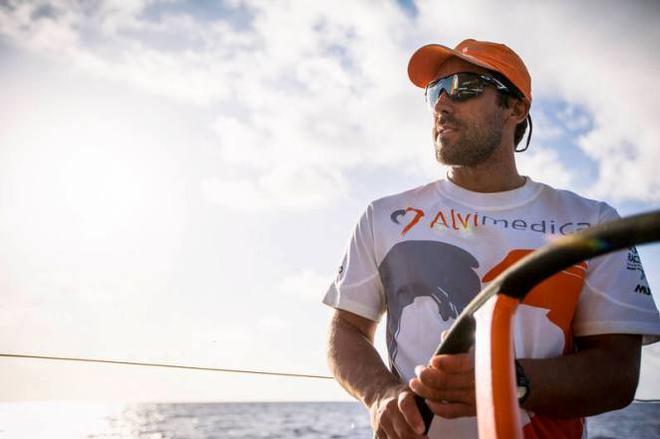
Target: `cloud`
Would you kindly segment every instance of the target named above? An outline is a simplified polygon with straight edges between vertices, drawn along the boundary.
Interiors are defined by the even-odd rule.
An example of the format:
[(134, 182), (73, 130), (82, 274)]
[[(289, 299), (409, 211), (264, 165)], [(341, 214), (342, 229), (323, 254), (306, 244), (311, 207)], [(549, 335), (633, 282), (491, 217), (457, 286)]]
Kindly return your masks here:
[[(419, 13), (411, 19), (394, 3), (380, 3), (378, 9), (366, 2), (350, 2), (332, 10), (311, 2), (227, 2), (223, 7), (244, 9), (247, 25), (239, 28), (223, 18), (205, 19), (173, 9), (150, 15), (149, 10), (165, 3), (147, 1), (82, 3), (63, 1), (7, 2), (0, 6), (0, 32), (16, 45), (70, 64), (78, 71), (171, 99), (192, 111), (202, 111), (208, 124), (198, 128), (213, 155), (219, 159), (213, 175), (201, 174), (196, 187), (207, 201), (230, 209), (256, 211), (271, 209), (311, 210), (337, 205), (356, 192), (350, 176), (377, 167), (436, 179), (439, 168), (432, 158), (429, 132), (430, 116), (421, 103), (421, 92), (407, 83), (405, 68), (410, 52), (423, 43), (437, 41), (452, 45), (468, 35), (507, 42), (524, 56), (534, 77), (535, 129), (531, 150), (518, 156), (520, 169), (533, 178), (559, 187), (575, 189), (590, 197), (651, 202), (660, 200), (660, 176), (652, 167), (660, 160), (657, 87), (631, 86), (620, 78), (634, 78), (643, 85), (654, 83), (659, 59), (651, 57), (653, 37), (658, 34), (641, 6), (608, 12), (586, 32), (584, 7), (567, 3), (531, 6), (505, 2), (503, 6), (472, 0), (439, 8), (432, 2), (417, 2)], [(573, 150), (556, 148), (569, 143), (594, 164), (594, 172), (583, 172)], [(645, 32), (611, 35), (611, 25), (635, 23)], [(525, 24), (517, 27), (505, 26), (493, 16)], [(606, 53), (596, 56), (597, 47)], [(626, 61), (613, 64), (611, 58)]]
[[(224, 185), (260, 200), (254, 205), (311, 208), (331, 204), (351, 193), (347, 189), (335, 197), (331, 185), (358, 166), (384, 166), (436, 176), (437, 168), (418, 164), (430, 157), (424, 147), (429, 143), (419, 91), (408, 85), (405, 70), (410, 52), (430, 40), (452, 45), (467, 36), (507, 42), (523, 56), (533, 73), (535, 102), (564, 102), (566, 110), (549, 124), (539, 111), (538, 140), (545, 141), (582, 128), (577, 146), (598, 165), (598, 176), (590, 187), (581, 188), (590, 196), (620, 200), (659, 201), (660, 175), (650, 168), (660, 157), (658, 116), (658, 88), (645, 86), (654, 82), (659, 63), (652, 44), (660, 34), (653, 24), (653, 6), (644, 2), (624, 9), (613, 1), (608, 9), (601, 6), (602, 18), (594, 21), (587, 12), (592, 6), (567, 2), (533, 5), (510, 2), (494, 4), (483, 1), (449, 2), (439, 9), (435, 2), (419, 1), (410, 8), (419, 14), (410, 15), (394, 2), (345, 2), (336, 9), (312, 2), (225, 1), (215, 11), (188, 13), (174, 1), (167, 4), (149, 1), (81, 3), (62, 0), (47, 2), (9, 2), (0, 8), (0, 31), (15, 44), (70, 63), (81, 71), (203, 108), (215, 114), (216, 143), (225, 164), (214, 183), (202, 182), (203, 187)], [(273, 197), (265, 182), (296, 180), (301, 174), (316, 174), (311, 186), (322, 191), (314, 202), (301, 186), (282, 184), (280, 191), (288, 192), (290, 199)], [(552, 181), (569, 182), (567, 174), (580, 172), (567, 161)], [(250, 181), (225, 176), (235, 165), (250, 170)], [(222, 16), (242, 17), (243, 27)], [(611, 28), (627, 29), (614, 36)], [(621, 78), (635, 78), (636, 87), (632, 83)]]
[(530, 176), (533, 180), (546, 183), (558, 188), (567, 188), (571, 187), (572, 179), (572, 174), (562, 163), (556, 150), (540, 147), (536, 147), (518, 155), (519, 170), (525, 175)]
[(256, 179), (240, 178), (224, 178), (212, 177), (202, 181), (201, 186), (202, 192), (207, 201), (224, 206), (231, 209), (249, 211), (260, 211), (272, 208), (279, 208), (296, 210), (320, 208), (344, 197), (348, 191), (346, 182), (341, 175), (326, 173), (324, 169), (304, 169), (300, 168), (292, 170), (285, 168), (278, 168), (273, 172), (268, 172)]
[(256, 326), (259, 330), (266, 331), (281, 331), (290, 329), (293, 325), (292, 322), (281, 317), (277, 316), (267, 316), (259, 319)]
[[(588, 191), (590, 195), (646, 201), (658, 200), (660, 176), (649, 168), (659, 159), (658, 138), (657, 87), (625, 87), (621, 78), (634, 78), (638, 84), (653, 84), (659, 61), (651, 55), (658, 31), (653, 29), (651, 5), (643, 3), (624, 9), (613, 2), (585, 27), (585, 11), (594, 6), (565, 2), (531, 6), (513, 1), (496, 5), (481, 1), (449, 3), (438, 9), (434, 2), (421, 1), (414, 5), (420, 12), (412, 18), (394, 2), (380, 3), (377, 9), (368, 2), (345, 2), (337, 9), (310, 2), (226, 2), (206, 20), (203, 13), (192, 14), (151, 1), (103, 2), (91, 5), (61, 0), (53, 2), (8, 2), (0, 11), (1, 32), (17, 45), (68, 60), (85, 72), (193, 104), (225, 109), (216, 123), (227, 129), (227, 119), (244, 116), (248, 120), (219, 135), (218, 141), (226, 156), (243, 148), (232, 160), (261, 165), (258, 179), (274, 178), (266, 168), (279, 167), (272, 156), (286, 157), (292, 176), (311, 163), (344, 172), (358, 165), (390, 166), (396, 163), (402, 171), (417, 172), (422, 151), (410, 151), (402, 145), (427, 143), (427, 135), (419, 130), (424, 116), (404, 75), (408, 56), (419, 45), (433, 40), (452, 45), (467, 36), (504, 41), (521, 53), (532, 70), (536, 102), (549, 97), (583, 107), (593, 124), (577, 143), (600, 167), (599, 177)], [(585, 116), (566, 112), (563, 127), (554, 127), (539, 116), (539, 139), (558, 136), (562, 130), (586, 126)], [(248, 25), (239, 28), (221, 16), (240, 9)], [(631, 30), (613, 36), (611, 29), (619, 25), (631, 25)], [(251, 194), (259, 184), (238, 184)], [(519, 26), (501, 26), (507, 22), (524, 23)], [(261, 128), (245, 136), (254, 126)], [(148, 12), (160, 7), (158, 15)], [(621, 85), (611, 89), (606, 84)]]
[(283, 279), (277, 289), (285, 294), (308, 301), (318, 302), (330, 284), (333, 278), (315, 272), (312, 270), (307, 269), (291, 275)]
[[(223, 20), (201, 23), (193, 16), (162, 12), (157, 19), (146, 20), (143, 16), (153, 2), (101, 3), (85, 7), (75, 3), (51, 2), (49, 17), (34, 18), (47, 3), (28, 5), (9, 4), (0, 10), (2, 23), (12, 23), (1, 31), (14, 43), (39, 54), (69, 61), (75, 68), (90, 75), (122, 83), (192, 105), (204, 107), (217, 114), (212, 130), (224, 166), (217, 177), (200, 182), (207, 199), (237, 207), (245, 205), (226, 195), (235, 194), (237, 199), (254, 199), (250, 207), (313, 208), (329, 205), (349, 195), (344, 174), (360, 164), (412, 166), (415, 156), (400, 145), (409, 142), (408, 129), (414, 122), (406, 98), (402, 97), (400, 79), (404, 69), (392, 70), (390, 66), (393, 59), (402, 67), (406, 56), (395, 36), (402, 33), (406, 18), (395, 4), (386, 4), (376, 9), (361, 3), (348, 3), (334, 11), (313, 3), (276, 4), (256, 1), (239, 3), (251, 13), (251, 25), (239, 30)], [(47, 33), (69, 35), (66, 39), (54, 38), (48, 47), (39, 42)], [(238, 177), (227, 177), (238, 169), (245, 171)], [(373, 41), (381, 41), (377, 50), (372, 50)], [(379, 19), (373, 20), (374, 9), (378, 11)]]
[(79, 35), (75, 28), (78, 16), (65, 8), (57, 8), (46, 2), (39, 2), (29, 3), (17, 1), (10, 1), (0, 5), (0, 32), (16, 43), (35, 51), (56, 52), (67, 52), (77, 47), (80, 43)]
[[(533, 133), (534, 143), (540, 141), (544, 142), (557, 141), (561, 139), (565, 131), (558, 125), (544, 112), (535, 112), (532, 114), (533, 126)], [(526, 137), (521, 140), (526, 142)]]

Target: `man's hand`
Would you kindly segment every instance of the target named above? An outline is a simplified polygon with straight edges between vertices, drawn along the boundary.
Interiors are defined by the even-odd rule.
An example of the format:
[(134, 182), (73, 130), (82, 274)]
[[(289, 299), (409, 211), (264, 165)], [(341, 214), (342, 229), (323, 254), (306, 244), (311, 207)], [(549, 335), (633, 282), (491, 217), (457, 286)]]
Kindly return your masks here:
[(381, 439), (414, 439), (425, 438), (424, 434), (424, 423), (415, 402), (413, 392), (407, 387), (402, 385), (392, 387), (376, 398), (369, 408), (371, 423), (376, 438)]
[(409, 383), (411, 389), (426, 400), (429, 407), (434, 414), (444, 418), (472, 417), (476, 415), (474, 368), (474, 351), (468, 353), (452, 355), (437, 355), (432, 358), (429, 366), (418, 366), (415, 370), (417, 378), (412, 378)]
[(372, 344), (377, 323), (355, 314), (345, 311), (339, 310), (335, 313), (330, 326), (328, 344), (328, 357), (329, 365), (338, 382), (350, 393), (365, 404), (370, 413), (371, 423), (377, 439), (423, 439), (424, 424), (416, 405), (413, 392), (401, 382), (399, 378), (391, 373), (383, 362), (379, 354)]

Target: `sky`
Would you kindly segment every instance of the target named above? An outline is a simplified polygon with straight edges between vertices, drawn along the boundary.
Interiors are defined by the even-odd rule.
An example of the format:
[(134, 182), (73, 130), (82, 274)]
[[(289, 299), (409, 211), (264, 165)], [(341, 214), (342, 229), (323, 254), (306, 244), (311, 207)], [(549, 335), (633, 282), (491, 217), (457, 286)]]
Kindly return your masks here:
[[(434, 161), (430, 121), (422, 92), (407, 80), (407, 60), (417, 48), (430, 42), (453, 46), (468, 37), (505, 43), (522, 55), (532, 75), (534, 132), (530, 149), (517, 157), (520, 171), (533, 179), (609, 202), (624, 216), (660, 208), (660, 124), (660, 87), (654, 86), (659, 70), (659, 3), (648, 1), (527, 2), (474, 0), (448, 1), (336, 1), (331, 8), (325, 2), (245, 0), (205, 1), (162, 0), (34, 1), (0, 0), (0, 321), (0, 351), (322, 374), (328, 374), (323, 346), (331, 310), (319, 303), (335, 272), (354, 222), (371, 200), (441, 178), (447, 170)], [(340, 400), (349, 398), (333, 381), (277, 378), (0, 358), (0, 400), (87, 399), (138, 401)], [(660, 346), (644, 347), (638, 398), (660, 398)], [(660, 303), (660, 244), (639, 248), (656, 302)]]

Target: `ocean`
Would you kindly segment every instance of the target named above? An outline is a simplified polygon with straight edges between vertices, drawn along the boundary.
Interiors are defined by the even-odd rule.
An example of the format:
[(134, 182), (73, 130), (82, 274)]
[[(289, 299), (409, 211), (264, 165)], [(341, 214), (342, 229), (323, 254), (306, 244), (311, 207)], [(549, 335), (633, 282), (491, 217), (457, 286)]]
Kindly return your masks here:
[[(141, 404), (107, 404), (75, 402), (0, 402), (0, 439), (228, 439), (232, 438), (251, 439), (349, 439), (372, 439), (367, 413), (358, 403), (342, 402), (284, 403), (163, 403)], [(634, 403), (628, 408), (589, 419), (589, 437), (593, 439), (638, 438), (651, 439), (660, 437), (660, 403)]]

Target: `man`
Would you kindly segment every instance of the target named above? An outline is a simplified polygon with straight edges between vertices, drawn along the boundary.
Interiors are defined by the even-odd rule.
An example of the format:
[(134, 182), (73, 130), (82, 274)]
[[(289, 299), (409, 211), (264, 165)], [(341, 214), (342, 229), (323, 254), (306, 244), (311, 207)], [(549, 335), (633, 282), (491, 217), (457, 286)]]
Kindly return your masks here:
[[(517, 173), (514, 151), (525, 130), (532, 100), (530, 76), (522, 60), (508, 46), (466, 39), (454, 49), (438, 45), (423, 46), (411, 58), (408, 71), (413, 84), (426, 89), (426, 99), (433, 113), (433, 137), (437, 159), (449, 168), (446, 179), (372, 202), (360, 219), (349, 242), (338, 275), (323, 301), (337, 310), (331, 323), (328, 347), (329, 362), (337, 381), (368, 408), (377, 438), (423, 438), (424, 427), (413, 396), (421, 395), (435, 415), (429, 433), (429, 438), (477, 437), (473, 353), (430, 358), (445, 331), (479, 290), (510, 265), (551, 238), (618, 218), (616, 211), (605, 203), (589, 200), (568, 191), (557, 190)], [(514, 340), (525, 438), (579, 438), (587, 435), (583, 417), (626, 406), (633, 398), (638, 380), (641, 344), (660, 339), (660, 317), (648, 288), (636, 250), (632, 248), (575, 265), (535, 287), (517, 310), (514, 325)], [(386, 334), (391, 369), (387, 369), (372, 344), (376, 325), (387, 312)]]

